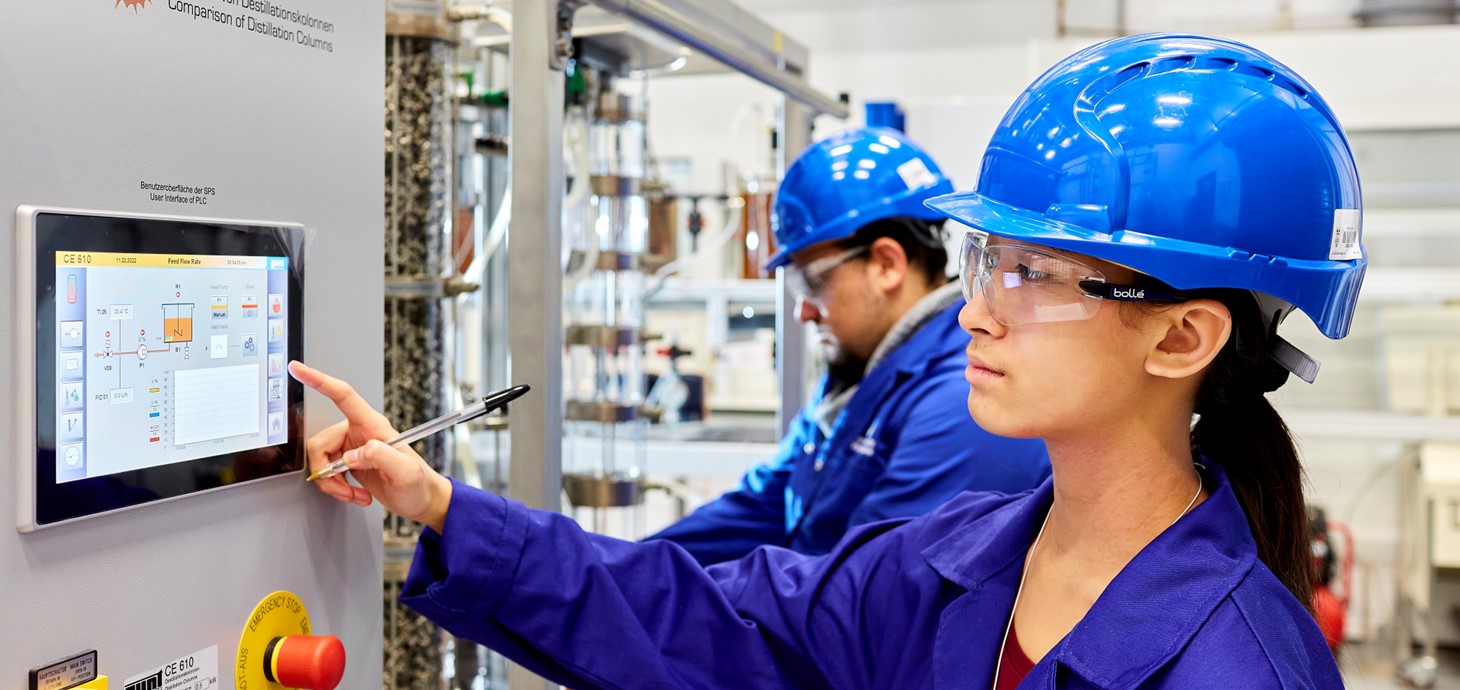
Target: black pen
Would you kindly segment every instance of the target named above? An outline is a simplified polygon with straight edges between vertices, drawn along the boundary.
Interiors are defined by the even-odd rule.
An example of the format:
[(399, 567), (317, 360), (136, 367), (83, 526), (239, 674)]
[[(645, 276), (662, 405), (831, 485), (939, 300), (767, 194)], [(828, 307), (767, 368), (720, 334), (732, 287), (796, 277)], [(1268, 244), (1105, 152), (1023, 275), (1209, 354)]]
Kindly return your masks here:
[[(457, 411), (429, 421), (403, 432), (398, 436), (386, 442), (390, 446), (408, 444), (427, 437), (458, 424), (477, 418), (502, 407), (528, 392), (531, 388), (526, 385), (521, 385), (493, 393), (480, 401)], [(314, 481), (338, 475), (348, 470), (342, 457), (307, 477), (307, 481)]]

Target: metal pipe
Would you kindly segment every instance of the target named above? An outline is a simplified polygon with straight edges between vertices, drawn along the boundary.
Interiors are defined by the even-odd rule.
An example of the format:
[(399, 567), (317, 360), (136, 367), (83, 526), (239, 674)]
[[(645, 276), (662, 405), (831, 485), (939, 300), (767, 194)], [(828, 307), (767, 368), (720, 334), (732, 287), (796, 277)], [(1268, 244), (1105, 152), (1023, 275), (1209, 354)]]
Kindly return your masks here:
[[(557, 56), (556, 33), (558, 0), (510, 0), (515, 29), (510, 37), (510, 177), (513, 189), (513, 212), (507, 228), (511, 265), (508, 272), (510, 380), (532, 385), (535, 393), (514, 403), (508, 471), (509, 495), (535, 509), (560, 510), (563, 424), (562, 353), (564, 348), (561, 247), (562, 239), (564, 74), (550, 68)], [(509, 667), (509, 687), (516, 690), (557, 688), (515, 663)]]
[[(783, 436), (788, 430), (791, 422), (806, 400), (806, 329), (797, 316), (797, 300), (785, 279), (785, 270), (777, 270), (776, 356), (780, 387), (777, 411), (777, 427)], [(778, 174), (782, 177), (789, 166), (811, 142), (811, 119), (807, 108), (783, 98), (780, 110), (781, 147), (778, 152)]]
[(514, 0), (512, 7), (520, 29), (512, 34), (510, 118), (513, 145), (509, 155), (514, 198), (508, 233), (512, 267), (509, 272), (511, 379), (534, 386), (534, 394), (515, 403), (509, 480), (511, 497), (535, 508), (554, 510), (560, 506), (561, 471), (563, 329), (562, 325), (561, 206), (563, 191), (562, 125), (563, 121), (563, 74), (548, 68), (553, 47), (549, 30), (557, 4), (550, 0)]
[[(727, 35), (734, 33), (733, 27), (704, 25), (692, 22), (663, 3), (647, 0), (588, 0), (593, 4), (607, 11), (643, 24), (717, 60), (731, 68), (763, 83), (812, 108), (815, 114), (828, 114), (842, 119), (850, 116), (847, 105), (816, 90), (796, 74), (786, 71), (783, 66), (765, 59), (727, 39)], [(782, 34), (775, 33), (779, 40)]]
[(1455, 23), (1460, 7), (1452, 0), (1363, 0), (1360, 10), (1354, 15), (1363, 27), (1370, 27), (1444, 24)]

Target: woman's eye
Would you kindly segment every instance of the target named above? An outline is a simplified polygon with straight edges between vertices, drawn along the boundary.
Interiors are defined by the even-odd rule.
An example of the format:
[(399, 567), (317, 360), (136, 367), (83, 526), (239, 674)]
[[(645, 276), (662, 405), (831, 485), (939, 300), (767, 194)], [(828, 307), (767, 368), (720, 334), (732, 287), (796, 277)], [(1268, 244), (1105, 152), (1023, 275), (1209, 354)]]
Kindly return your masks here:
[(1016, 271), (1024, 282), (1044, 282), (1052, 279), (1053, 275), (1021, 263), (1016, 267)]

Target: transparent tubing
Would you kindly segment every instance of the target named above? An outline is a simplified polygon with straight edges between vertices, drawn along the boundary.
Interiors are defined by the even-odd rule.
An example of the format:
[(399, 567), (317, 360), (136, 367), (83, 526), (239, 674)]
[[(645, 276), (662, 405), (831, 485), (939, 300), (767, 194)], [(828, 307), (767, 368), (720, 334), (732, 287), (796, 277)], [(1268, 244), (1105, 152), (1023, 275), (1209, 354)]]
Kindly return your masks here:
[[(641, 478), (646, 455), (642, 339), (646, 277), (639, 263), (648, 250), (649, 206), (640, 186), (646, 172), (646, 145), (644, 121), (627, 117), (624, 109), (606, 114), (589, 105), (586, 110), (586, 141), (573, 140), (574, 191), (592, 185), (585, 205), (565, 209), (565, 232), (571, 246), (566, 262), (565, 321), (570, 331), (565, 357), (567, 413), (564, 461), (565, 488), (576, 510), (590, 510), (592, 529), (622, 537), (636, 537), (644, 520), (639, 509)], [(616, 102), (610, 90), (592, 94), (591, 103)], [(627, 108), (629, 115), (643, 108)]]

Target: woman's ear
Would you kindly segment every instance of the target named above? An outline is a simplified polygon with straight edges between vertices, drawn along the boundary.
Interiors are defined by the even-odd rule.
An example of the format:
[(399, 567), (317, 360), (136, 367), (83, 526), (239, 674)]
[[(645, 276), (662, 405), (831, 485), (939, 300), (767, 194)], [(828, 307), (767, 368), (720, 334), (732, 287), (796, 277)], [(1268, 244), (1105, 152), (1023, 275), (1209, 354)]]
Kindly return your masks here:
[(1154, 327), (1163, 330), (1156, 333), (1159, 339), (1148, 354), (1145, 363), (1146, 373), (1164, 378), (1179, 379), (1195, 375), (1207, 367), (1221, 351), (1231, 335), (1232, 317), (1227, 307), (1218, 301), (1209, 299), (1198, 299), (1181, 303), (1153, 314)]

